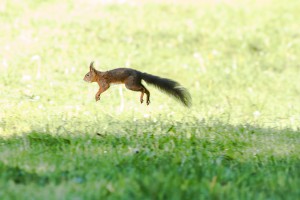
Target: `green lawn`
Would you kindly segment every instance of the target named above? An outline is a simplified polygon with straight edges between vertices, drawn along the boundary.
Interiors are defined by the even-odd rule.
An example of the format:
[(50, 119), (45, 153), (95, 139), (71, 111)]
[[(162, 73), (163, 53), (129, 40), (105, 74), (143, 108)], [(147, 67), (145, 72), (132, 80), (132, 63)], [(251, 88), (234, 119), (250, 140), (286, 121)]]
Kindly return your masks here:
[[(121, 3), (111, 3), (93, 0), (39, 1), (2, 0), (0, 6), (0, 199), (208, 199), (300, 199), (300, 193), (300, 37), (300, 4), (299, 0), (241, 1), (230, 0), (225, 3), (188, 1), (180, 0), (173, 4), (147, 0)], [(94, 96), (98, 88), (97, 84), (84, 83), (83, 78), (91, 61), (95, 61), (95, 67), (100, 70), (107, 70), (119, 67), (129, 67), (152, 74), (176, 80), (190, 90), (194, 105), (188, 109), (151, 86), (147, 86), (151, 93), (151, 105), (139, 104), (139, 93), (126, 90), (124, 86), (114, 86), (102, 94), (100, 102), (95, 102)]]

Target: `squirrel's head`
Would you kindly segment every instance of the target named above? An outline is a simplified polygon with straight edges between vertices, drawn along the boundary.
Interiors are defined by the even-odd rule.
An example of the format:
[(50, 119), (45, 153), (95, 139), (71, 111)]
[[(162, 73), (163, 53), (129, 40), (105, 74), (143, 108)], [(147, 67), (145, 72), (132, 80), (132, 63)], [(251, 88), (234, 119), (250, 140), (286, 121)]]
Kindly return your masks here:
[(94, 82), (98, 81), (96, 79), (96, 70), (93, 65), (94, 63), (95, 62), (91, 62), (90, 65), (90, 70), (85, 76), (83, 80), (87, 82)]

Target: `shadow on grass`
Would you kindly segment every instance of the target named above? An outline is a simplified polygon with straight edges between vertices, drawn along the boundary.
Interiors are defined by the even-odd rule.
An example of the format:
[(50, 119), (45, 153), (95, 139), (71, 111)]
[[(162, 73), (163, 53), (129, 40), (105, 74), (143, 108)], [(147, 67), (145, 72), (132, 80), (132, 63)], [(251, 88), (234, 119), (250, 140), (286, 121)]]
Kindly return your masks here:
[(31, 173), (17, 166), (18, 167), (14, 167), (7, 165), (3, 164), (5, 163), (0, 163), (0, 169), (1, 176), (2, 181), (3, 179), (7, 181), (12, 181), (16, 184), (27, 184), (34, 183), (43, 186), (49, 183), (49, 177), (47, 176), (41, 176), (36, 173)]
[[(98, 196), (105, 197), (111, 195), (115, 197), (122, 196), (126, 198), (143, 198), (148, 197), (157, 199), (172, 198), (183, 198), (194, 199), (200, 196), (204, 198), (217, 198), (221, 196), (231, 198), (236, 197), (254, 198), (258, 197), (267, 198), (284, 198), (286, 193), (292, 197), (296, 197), (299, 193), (297, 187), (300, 183), (300, 173), (299, 146), (300, 132), (289, 129), (270, 129), (246, 125), (235, 126), (221, 124), (207, 125), (201, 122), (197, 126), (186, 123), (178, 123), (124, 124), (116, 123), (111, 130), (86, 134), (69, 134), (60, 135), (48, 133), (31, 132), (23, 135), (0, 139), (1, 156), (0, 169), (1, 182), (13, 181), (15, 184), (47, 186), (49, 184), (60, 185), (65, 183), (86, 185), (91, 187), (101, 180), (105, 186), (112, 184), (102, 193), (97, 191)], [(113, 188), (119, 188), (118, 192)]]

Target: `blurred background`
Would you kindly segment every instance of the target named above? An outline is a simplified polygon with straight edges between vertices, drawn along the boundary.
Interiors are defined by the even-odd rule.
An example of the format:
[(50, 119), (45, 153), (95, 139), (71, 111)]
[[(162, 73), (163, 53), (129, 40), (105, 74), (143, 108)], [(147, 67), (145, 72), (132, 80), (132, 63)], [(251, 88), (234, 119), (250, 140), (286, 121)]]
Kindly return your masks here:
[[(231, 124), (253, 123), (262, 126), (299, 128), (300, 114), (299, 91), (300, 93), (299, 72), (300, 35), (299, 31), (300, 9), (299, 0), (286, 2), (278, 0), (250, 1), (220, 0), (211, 1), (201, 0), (140, 1), (126, 0), (67, 0), (63, 1), (51, 0), (44, 1), (34, 0), (1, 0), (0, 5), (0, 133), (4, 135), (22, 133), (34, 130), (56, 132), (73, 131), (86, 132), (96, 129), (99, 123), (106, 127), (109, 121), (165, 120), (186, 121), (196, 124), (200, 121), (219, 121)], [(193, 107), (188, 110), (172, 99), (153, 88), (149, 87), (152, 97), (150, 106), (139, 104), (139, 93), (126, 90), (123, 86), (114, 86), (102, 95), (101, 101), (96, 103), (94, 97), (99, 85), (86, 83), (82, 80), (91, 61), (95, 61), (95, 68), (104, 71), (119, 67), (128, 67), (156, 75), (174, 79), (190, 90), (193, 100)]]

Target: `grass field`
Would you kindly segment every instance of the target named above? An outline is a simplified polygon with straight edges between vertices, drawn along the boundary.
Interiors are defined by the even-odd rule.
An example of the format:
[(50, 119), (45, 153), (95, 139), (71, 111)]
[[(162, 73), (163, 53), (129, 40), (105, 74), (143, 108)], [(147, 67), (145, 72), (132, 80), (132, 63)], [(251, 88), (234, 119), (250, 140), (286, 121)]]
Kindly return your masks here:
[[(284, 1), (277, 0), (259, 1), (178, 1), (172, 3), (156, 1), (100, 1), (92, 0), (40, 1), (2, 0), (0, 6), (0, 199), (292, 199), (300, 199), (300, 55), (300, 2), (296, 0)], [(139, 94), (125, 89), (124, 86), (114, 86), (102, 95), (100, 102), (95, 103), (94, 96), (98, 88), (97, 84), (88, 84), (82, 80), (91, 61), (95, 61), (96, 69), (105, 70), (120, 67), (130, 67), (149, 73), (176, 80), (189, 89), (193, 99), (193, 105), (189, 110), (152, 87), (147, 86), (151, 93), (151, 105), (139, 104)]]

